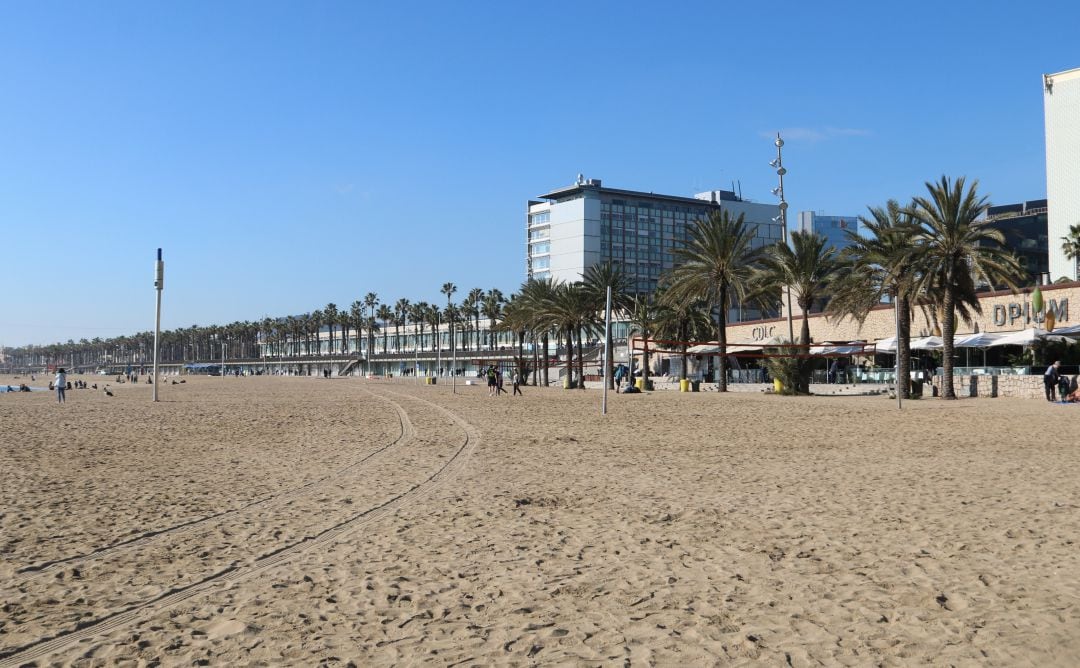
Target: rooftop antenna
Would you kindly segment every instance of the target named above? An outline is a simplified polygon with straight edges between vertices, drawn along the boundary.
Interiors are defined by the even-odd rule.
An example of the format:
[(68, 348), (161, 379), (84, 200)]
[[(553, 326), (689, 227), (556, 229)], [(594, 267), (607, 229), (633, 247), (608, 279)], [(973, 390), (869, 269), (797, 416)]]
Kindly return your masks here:
[(740, 201), (742, 200), (741, 189), (741, 180), (739, 180), (738, 183), (738, 197)]

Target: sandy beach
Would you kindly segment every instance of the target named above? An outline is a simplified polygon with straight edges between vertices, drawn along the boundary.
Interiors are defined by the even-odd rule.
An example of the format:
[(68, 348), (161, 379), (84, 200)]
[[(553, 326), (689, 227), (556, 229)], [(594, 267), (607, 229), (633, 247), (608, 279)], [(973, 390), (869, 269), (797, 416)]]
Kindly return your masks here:
[(911, 401), (900, 411), (885, 397), (784, 397), (745, 393), (610, 395), (610, 414), (600, 417), (600, 392), (524, 389), (525, 397), (488, 398), (486, 388), (353, 379), (189, 377), (183, 385), (163, 385), (156, 405), (148, 385), (109, 384), (115, 394), (75, 389), (59, 407), (52, 392), (0, 394), (0, 666), (17, 665), (577, 665), (1077, 665), (1080, 661), (1080, 454), (1076, 445), (1080, 408), (1028, 400)]

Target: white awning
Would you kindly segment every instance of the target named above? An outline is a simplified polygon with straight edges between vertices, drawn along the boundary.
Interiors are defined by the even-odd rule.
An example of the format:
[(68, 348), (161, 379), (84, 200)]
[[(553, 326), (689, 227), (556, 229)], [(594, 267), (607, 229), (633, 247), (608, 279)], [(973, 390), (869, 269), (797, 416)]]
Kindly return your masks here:
[(982, 332), (961, 336), (954, 338), (954, 347), (965, 348), (983, 348), (992, 346), (1005, 334), (997, 333), (989, 333)]
[(1037, 341), (1041, 340), (1060, 341), (1068, 341), (1069, 338), (1056, 332), (1050, 333), (1044, 329), (1038, 328), (1029, 328), (1021, 331), (1006, 334), (997, 339), (991, 346), (1014, 345), (1025, 346), (1025, 347), (1033, 345)]

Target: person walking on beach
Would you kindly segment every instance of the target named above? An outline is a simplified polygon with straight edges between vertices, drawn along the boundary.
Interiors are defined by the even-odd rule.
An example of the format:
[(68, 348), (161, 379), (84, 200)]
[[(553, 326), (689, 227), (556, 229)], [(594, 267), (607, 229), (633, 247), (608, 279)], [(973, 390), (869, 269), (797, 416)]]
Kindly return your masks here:
[(487, 370), (486, 374), (487, 380), (487, 384), (489, 392), (489, 396), (496, 396), (497, 388), (496, 384), (497, 382), (495, 366), (491, 365)]
[(513, 396), (523, 395), (520, 389), (520, 385), (522, 384), (522, 379), (520, 370), (515, 370), (512, 378), (513, 388)]
[(496, 396), (500, 395), (505, 392), (503, 385), (503, 374), (500, 367), (496, 367)]
[(66, 370), (62, 367), (59, 369), (55, 379), (55, 386), (57, 394), (58, 403), (66, 403), (65, 393), (67, 385)]
[(1060, 361), (1056, 361), (1048, 367), (1044, 375), (1044, 387), (1047, 400), (1051, 402), (1055, 402), (1055, 392), (1060, 379)]

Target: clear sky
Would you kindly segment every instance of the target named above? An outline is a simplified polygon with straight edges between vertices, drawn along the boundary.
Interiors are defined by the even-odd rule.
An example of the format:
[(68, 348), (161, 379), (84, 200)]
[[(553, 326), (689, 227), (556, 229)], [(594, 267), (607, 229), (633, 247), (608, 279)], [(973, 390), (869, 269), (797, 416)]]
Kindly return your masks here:
[(154, 249), (163, 247), (167, 267), (162, 324), (167, 329), (304, 313), (334, 302), (342, 308), (371, 291), (389, 303), (401, 297), (444, 304), (439, 286), (452, 280), (462, 294), (475, 287), (513, 292), (524, 278), (526, 200), (573, 181), (578, 172), (612, 187), (688, 195), (738, 182), (746, 198), (773, 202), (772, 135), (785, 133), (786, 192), (792, 209), (856, 215), (890, 198), (906, 199), (943, 174), (980, 179), (980, 189), (998, 204), (1046, 197), (1041, 74), (1080, 67), (1080, 2), (946, 1), (942, 2), (371, 2), (3, 2), (0, 6), (0, 232), (4, 281), (0, 299), (0, 344), (21, 346), (152, 330)]

